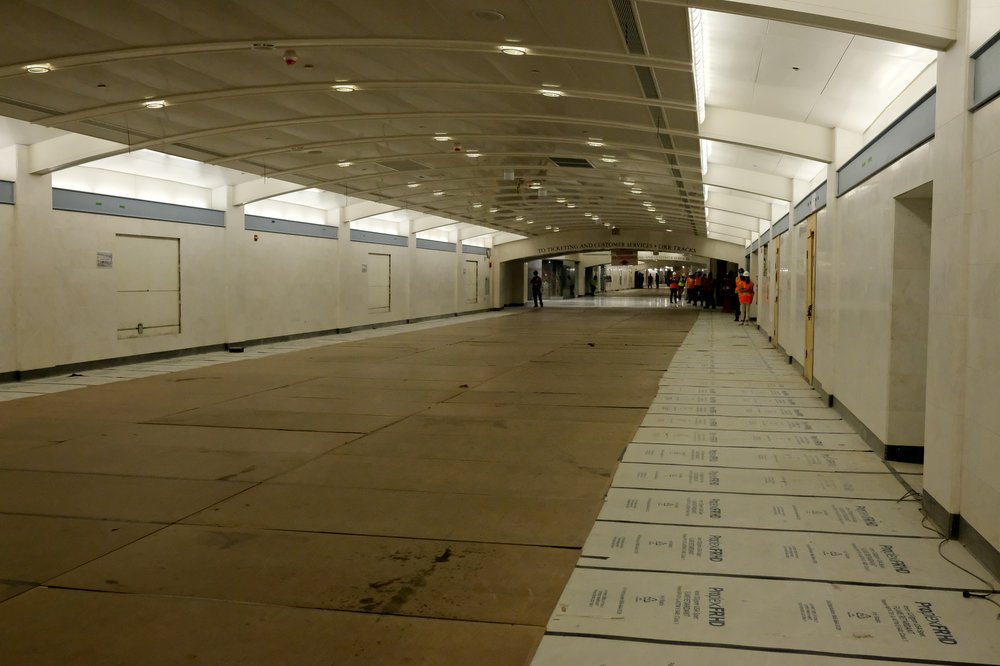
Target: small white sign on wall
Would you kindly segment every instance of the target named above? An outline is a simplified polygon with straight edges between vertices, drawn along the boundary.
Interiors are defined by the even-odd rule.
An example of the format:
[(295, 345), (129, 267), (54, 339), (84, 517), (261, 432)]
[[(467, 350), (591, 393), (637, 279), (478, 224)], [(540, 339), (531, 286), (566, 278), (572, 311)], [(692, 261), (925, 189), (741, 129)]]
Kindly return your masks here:
[(113, 256), (112, 252), (98, 251), (97, 254), (97, 268), (113, 268)]

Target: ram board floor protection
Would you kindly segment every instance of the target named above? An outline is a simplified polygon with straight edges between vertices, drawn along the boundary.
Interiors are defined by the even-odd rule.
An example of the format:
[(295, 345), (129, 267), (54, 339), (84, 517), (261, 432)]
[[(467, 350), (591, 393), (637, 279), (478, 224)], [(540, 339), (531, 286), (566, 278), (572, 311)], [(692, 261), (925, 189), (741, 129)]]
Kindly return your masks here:
[(997, 607), (981, 597), (998, 584), (957, 541), (945, 541), (925, 526), (916, 496), (899, 478), (920, 489), (919, 466), (898, 477), (800, 376), (791, 373), (786, 358), (752, 328), (735, 326), (727, 316), (705, 314), (699, 318), (659, 382), (659, 391), (621, 461), (575, 569), (553, 613), (533, 662), (535, 666), (643, 665), (700, 666), (830, 666), (906, 664), (1000, 665), (1000, 618)]

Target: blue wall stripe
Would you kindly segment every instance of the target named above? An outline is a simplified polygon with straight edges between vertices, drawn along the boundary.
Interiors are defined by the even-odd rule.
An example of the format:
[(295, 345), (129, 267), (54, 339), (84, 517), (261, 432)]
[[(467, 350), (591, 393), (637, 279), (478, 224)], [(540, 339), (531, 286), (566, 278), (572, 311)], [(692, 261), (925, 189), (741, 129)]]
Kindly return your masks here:
[(935, 130), (935, 109), (936, 89), (930, 92), (898, 118), (894, 123), (873, 140), (838, 170), (838, 198), (921, 145), (933, 138)]
[(408, 243), (408, 236), (404, 236), (352, 229), (350, 231), (350, 240), (354, 242), (360, 242), (403, 247), (407, 247)]
[(182, 223), (220, 227), (224, 227), (224, 212), (215, 210), (151, 201), (54, 188), (52, 192), (52, 206), (54, 210), (60, 210)]
[(448, 242), (417, 238), (416, 241), (416, 247), (419, 249), (424, 249), (441, 251), (454, 252), (456, 251), (456, 244)]
[(806, 196), (794, 208), (796, 225), (803, 221), (810, 215), (826, 207), (827, 203), (827, 182), (825, 181)]
[(998, 33), (972, 55), (973, 80), (972, 93), (972, 105), (971, 110), (976, 110), (987, 104), (1000, 95), (1000, 33)]
[(777, 222), (772, 225), (771, 232), (771, 237), (776, 238), (789, 230), (789, 215), (787, 214)]
[(15, 204), (14, 195), (14, 182), (8, 181), (0, 180), (0, 204)]
[(488, 252), (488, 249), (484, 247), (467, 245), (463, 244), (462, 249), (463, 253), (468, 254), (474, 254), (479, 255), (486, 256)]
[(333, 239), (338, 237), (338, 227), (328, 225), (252, 215), (245, 215), (245, 230), (253, 231)]

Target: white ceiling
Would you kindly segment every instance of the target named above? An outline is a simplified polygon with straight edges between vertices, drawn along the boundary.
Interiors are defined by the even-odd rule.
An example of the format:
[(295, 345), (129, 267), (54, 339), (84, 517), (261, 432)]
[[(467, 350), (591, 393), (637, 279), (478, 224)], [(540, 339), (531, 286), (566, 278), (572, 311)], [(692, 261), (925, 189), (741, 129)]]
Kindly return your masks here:
[[(268, 1), (138, 0), (123, 4), (112, 0), (20, 0), (4, 4), (9, 21), (0, 44), (0, 114), (36, 124), (29, 125), (0, 117), (0, 145), (39, 143), (66, 130), (120, 143), (135, 151), (103, 163), (103, 167), (213, 186), (268, 179), (407, 208), (450, 221), (529, 235), (594, 226), (584, 211), (622, 227), (678, 230), (743, 243), (742, 233), (710, 233), (705, 220), (689, 24), (686, 2), (628, 0), (494, 0), (482, 5), (460, 0), (301, 0), (290, 5)], [(702, 12), (707, 105), (860, 134), (935, 58), (935, 51), (814, 27), (709, 11)], [(756, 147), (711, 140), (709, 161), (715, 164), (807, 182), (822, 174), (827, 164)], [(199, 163), (163, 162), (142, 147), (190, 158)], [(50, 73), (31, 75), (21, 69), (28, 63), (51, 63)], [(551, 157), (582, 159), (588, 168), (556, 166)], [(516, 44), (529, 50), (524, 56), (501, 55), (499, 46)], [(166, 109), (148, 110), (142, 100), (166, 99)], [(333, 92), (336, 83), (353, 83), (356, 92)], [(729, 190), (728, 195), (758, 202), (762, 197)], [(560, 99), (541, 96), (543, 87), (562, 91)], [(295, 49), (297, 63), (284, 64), (285, 49)], [(634, 180), (644, 193), (630, 194), (627, 180)], [(657, 213), (647, 212), (640, 201), (652, 201)], [(587, 146), (587, 139), (600, 139), (604, 146)], [(434, 142), (436, 132), (452, 138)]]

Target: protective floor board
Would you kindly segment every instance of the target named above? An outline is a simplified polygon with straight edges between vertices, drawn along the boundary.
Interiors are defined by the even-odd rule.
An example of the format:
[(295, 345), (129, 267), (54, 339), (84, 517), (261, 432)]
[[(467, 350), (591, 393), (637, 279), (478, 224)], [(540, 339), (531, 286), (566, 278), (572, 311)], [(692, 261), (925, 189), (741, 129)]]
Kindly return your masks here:
[(870, 447), (856, 434), (821, 433), (802, 434), (767, 432), (716, 431), (702, 429), (640, 427), (633, 438), (633, 442), (646, 443), (699, 445), (717, 445), (725, 447), (757, 447), (778, 448), (871, 451)]
[(713, 388), (733, 388), (742, 387), (754, 389), (778, 389), (801, 390), (808, 386), (800, 379), (778, 380), (772, 379), (747, 380), (742, 377), (735, 375), (730, 378), (707, 378), (703, 375), (696, 375), (679, 377), (666, 374), (660, 381), (660, 386), (675, 386)]
[[(532, 662), (532, 666), (606, 666), (613, 665), (712, 666), (857, 666), (858, 662), (852, 658), (764, 651), (723, 647), (707, 647), (644, 642), (632, 639), (609, 639), (572, 636), (546, 635), (542, 640)], [(899, 661), (865, 660), (861, 663), (865, 666), (899, 666)]]
[(848, 423), (842, 420), (829, 420), (759, 417), (717, 417), (657, 414), (648, 413), (641, 423), (642, 427), (665, 427), (713, 430), (729, 430), (769, 432), (838, 433), (846, 434), (855, 432)]
[(753, 469), (794, 470), (832, 472), (850, 472), (883, 473), (888, 471), (886, 466), (874, 453), (855, 451), (800, 451), (784, 449), (754, 448), (738, 448), (632, 443), (627, 447), (622, 462), (688, 465)]
[(800, 383), (800, 387), (788, 388), (772, 388), (760, 387), (750, 388), (743, 385), (732, 387), (678, 385), (674, 383), (660, 384), (659, 394), (674, 394), (716, 396), (778, 397), (787, 398), (803, 397), (816, 398), (819, 394), (814, 390), (806, 387)]
[(621, 463), (611, 483), (614, 487), (659, 490), (685, 490), (689, 491), (775, 495), (815, 496), (879, 499), (897, 499), (907, 494), (907, 490), (886, 470), (884, 474), (832, 473), (778, 470), (719, 468), (639, 463)]
[(675, 371), (671, 369), (664, 374), (664, 381), (692, 382), (696, 383), (700, 381), (749, 383), (753, 385), (757, 383), (766, 383), (777, 382), (804, 385), (804, 381), (800, 375), (785, 372), (779, 373), (755, 372), (714, 372), (706, 370)]
[(648, 414), (660, 414), (710, 416), (741, 417), (745, 418), (756, 417), (793, 418), (815, 420), (837, 420), (841, 418), (834, 410), (822, 406), (818, 407), (747, 406), (733, 405), (703, 405), (661, 404), (653, 403), (648, 410)]
[(726, 396), (687, 395), (676, 393), (659, 393), (652, 401), (652, 406), (661, 405), (737, 405), (760, 406), (805, 407), (825, 407), (826, 405), (823, 400), (817, 397), (782, 398), (778, 397)]
[(996, 607), (981, 599), (966, 599), (952, 591), (833, 585), (825, 583), (682, 576), (677, 574), (576, 569), (546, 629), (551, 633), (630, 637), (688, 644), (741, 646), (821, 654), (911, 660), (917, 663), (995, 666), (1000, 649), (1000, 622), (996, 618)]
[(898, 502), (887, 500), (858, 500), (827, 498), (699, 493), (676, 491), (611, 488), (597, 519), (641, 523), (748, 528), (766, 530), (786, 530), (925, 537), (932, 538), (935, 534), (919, 524), (922, 518), (916, 501)]
[[(938, 551), (939, 540), (932, 539), (797, 532), (769, 532), (723, 528), (661, 526), (597, 521), (584, 546), (579, 566), (585, 567), (808, 580), (967, 590), (986, 590), (986, 585), (972, 575), (946, 562)], [(953, 541), (945, 544), (947, 557), (985, 578), (989, 575), (960, 544)]]

